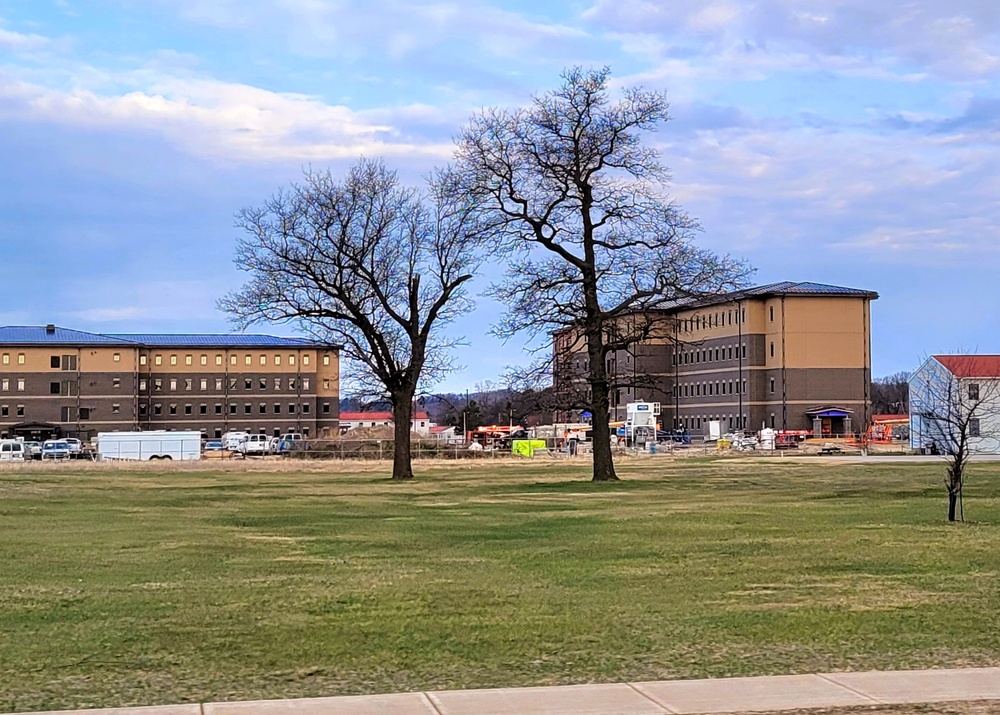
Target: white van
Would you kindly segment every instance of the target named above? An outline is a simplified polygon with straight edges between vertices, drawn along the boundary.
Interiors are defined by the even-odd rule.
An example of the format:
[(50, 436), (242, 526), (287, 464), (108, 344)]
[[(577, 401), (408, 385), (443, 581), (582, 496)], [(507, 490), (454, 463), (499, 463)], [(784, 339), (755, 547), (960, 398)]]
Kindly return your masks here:
[(249, 433), (245, 431), (231, 431), (222, 435), (221, 439), (224, 449), (232, 451), (242, 451), (242, 445)]
[(26, 450), (23, 442), (16, 440), (0, 440), (0, 461), (5, 462), (23, 462), (26, 458)]
[(239, 450), (245, 454), (253, 454), (266, 455), (271, 453), (271, 438), (265, 434), (248, 434), (242, 442)]
[(147, 432), (100, 432), (97, 439), (98, 453), (101, 460), (197, 460), (201, 458), (201, 433), (196, 431), (151, 431)]

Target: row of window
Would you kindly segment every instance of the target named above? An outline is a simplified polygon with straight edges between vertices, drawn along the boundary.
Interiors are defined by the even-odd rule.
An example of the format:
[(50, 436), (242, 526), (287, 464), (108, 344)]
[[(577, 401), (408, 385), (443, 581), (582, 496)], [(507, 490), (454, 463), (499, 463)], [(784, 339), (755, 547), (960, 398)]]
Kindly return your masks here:
[(704, 363), (737, 359), (741, 357), (745, 360), (747, 356), (745, 343), (738, 346), (730, 345), (713, 348), (705, 348), (693, 350), (684, 350), (672, 356), (672, 365)]
[[(165, 414), (172, 415), (182, 414), (189, 415), (195, 414), (195, 408), (197, 407), (197, 414), (204, 415), (209, 414), (209, 405), (203, 403), (199, 405), (188, 404), (180, 405), (173, 403), (165, 405), (156, 402), (152, 407), (152, 415), (157, 416)], [(282, 403), (258, 403), (257, 408), (257, 414), (282, 414), (286, 412), (285, 407)], [(214, 414), (223, 415), (227, 405), (229, 414), (238, 414), (240, 405), (232, 402), (227, 404), (219, 403), (214, 403)], [(300, 407), (298, 403), (287, 403), (287, 414), (310, 414), (311, 407), (309, 403), (302, 403)], [(254, 403), (243, 403), (243, 414), (254, 414)], [(149, 409), (145, 403), (139, 403), (139, 416), (145, 416), (149, 413)], [(321, 414), (330, 414), (330, 403), (321, 403)]]
[(680, 320), (680, 327), (683, 332), (691, 332), (701, 329), (706, 329), (744, 323), (746, 322), (746, 313), (745, 309), (730, 310), (704, 314)]
[[(689, 383), (684, 383), (674, 386), (671, 396), (693, 397), (735, 394), (747, 394), (747, 380), (724, 381)], [(773, 378), (772, 380), (772, 393), (773, 391)]]
[(746, 415), (737, 415), (729, 414), (727, 415), (706, 415), (688, 416), (680, 418), (680, 426), (686, 429), (691, 430), (702, 429), (703, 425), (707, 427), (709, 421), (721, 421), (724, 429), (728, 430), (739, 429), (745, 429), (747, 425), (747, 419)]
[[(91, 415), (95, 408), (63, 406), (61, 410), (61, 422), (70, 422), (78, 420), (86, 421), (91, 419)], [(176, 404), (169, 404), (165, 413), (163, 405), (157, 403), (152, 406), (152, 414), (156, 416), (165, 414), (172, 415), (194, 415), (195, 406), (191, 404), (180, 406)], [(287, 414), (310, 414), (311, 406), (307, 403), (302, 403), (301, 408), (292, 403), (287, 405)], [(0, 417), (10, 417), (11, 413), (10, 405), (0, 405)], [(14, 405), (14, 412), (17, 417), (25, 417), (25, 405)], [(259, 403), (258, 414), (271, 414), (266, 403)], [(273, 403), (273, 414), (284, 414), (282, 403)], [(205, 415), (209, 413), (207, 404), (199, 404), (197, 414)], [(237, 403), (228, 403), (229, 414), (239, 414)], [(224, 413), (224, 406), (217, 402), (214, 406), (214, 414), (219, 415)], [(139, 416), (148, 416), (147, 404), (139, 404)], [(243, 414), (254, 414), (253, 405), (245, 402)], [(121, 414), (120, 403), (112, 403), (111, 414)], [(330, 403), (322, 403), (321, 414), (330, 414)]]
[[(193, 391), (196, 378), (188, 378), (184, 379), (172, 378), (166, 381), (161, 378), (153, 378), (152, 383), (154, 392), (162, 392), (165, 384), (170, 391)], [(243, 389), (249, 391), (254, 389), (267, 390), (273, 385), (273, 391), (282, 391), (285, 381), (281, 377), (268, 378), (264, 377), (254, 378), (247, 377), (242, 379)], [(293, 392), (300, 390), (308, 392), (311, 383), (309, 378), (287, 378), (287, 390)], [(240, 378), (230, 377), (228, 381), (228, 390), (233, 391), (237, 390), (241, 382)], [(213, 379), (215, 392), (222, 392), (225, 383), (223, 378), (218, 377)], [(205, 391), (209, 389), (209, 378), (201, 378), (196, 380), (200, 391)], [(144, 378), (139, 380), (139, 393), (144, 393), (148, 391), (149, 381)], [(323, 389), (327, 390), (331, 389), (331, 379), (323, 379)]]
[[(175, 366), (179, 364), (180, 356), (176, 354), (165, 355), (156, 353), (153, 357), (153, 364), (158, 366), (166, 364), (165, 359), (169, 361), (169, 365)], [(248, 366), (256, 364), (263, 366), (268, 365), (268, 354), (259, 354), (255, 362), (253, 354), (244, 354), (242, 363)], [(297, 354), (289, 354), (284, 358), (288, 366), (296, 366)], [(283, 363), (283, 356), (279, 354), (272, 354), (273, 365), (280, 367)], [(183, 364), (189, 366), (194, 365), (194, 356), (186, 353), (183, 357)], [(240, 364), (239, 356), (232, 353), (229, 357), (229, 363), (233, 366)], [(223, 354), (215, 354), (214, 359), (215, 366), (222, 366), (224, 362)], [(202, 353), (199, 357), (199, 364), (204, 366), (209, 364), (209, 356)], [(301, 356), (303, 366), (310, 366), (310, 354), (305, 354)], [(331, 355), (323, 355), (321, 363), (325, 366), (329, 366), (331, 362)], [(139, 361), (141, 365), (147, 365), (147, 355), (140, 355)]]
[[(77, 369), (77, 355), (51, 355), (50, 360), (50, 368), (72, 371)], [(156, 353), (153, 357), (153, 364), (158, 365), (168, 364), (163, 361), (168, 360), (170, 365), (178, 365), (181, 356), (175, 354), (165, 355)], [(12, 353), (3, 353), (0, 357), (0, 364), (7, 365), (11, 364)], [(183, 364), (189, 366), (194, 364), (194, 355), (186, 353), (183, 357)], [(254, 355), (246, 354), (242, 357), (244, 365), (251, 365), (255, 364)], [(26, 353), (16, 353), (16, 363), (20, 365), (26, 365)], [(260, 365), (268, 365), (268, 356), (264, 354), (259, 354), (256, 361)], [(272, 357), (274, 365), (279, 366), (283, 364), (283, 356), (275, 353)], [(202, 353), (199, 357), (199, 365), (209, 365), (209, 356)], [(287, 354), (287, 365), (294, 366), (297, 358), (296, 354)], [(214, 359), (215, 365), (222, 366), (224, 362), (223, 354), (215, 354)], [(231, 365), (239, 365), (239, 359), (236, 354), (230, 354), (229, 359)], [(322, 356), (322, 364), (328, 367), (331, 363), (331, 356), (327, 354)], [(139, 356), (139, 365), (147, 365), (148, 359), (147, 355), (143, 354)], [(310, 365), (310, 354), (301, 355), (303, 365)], [(115, 352), (112, 357), (114, 362), (121, 362), (121, 353)]]

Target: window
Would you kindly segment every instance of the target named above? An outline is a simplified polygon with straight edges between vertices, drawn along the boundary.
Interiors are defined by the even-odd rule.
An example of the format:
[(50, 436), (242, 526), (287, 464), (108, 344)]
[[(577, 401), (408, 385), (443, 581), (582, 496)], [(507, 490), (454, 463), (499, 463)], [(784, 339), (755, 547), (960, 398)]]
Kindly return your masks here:
[(50, 394), (55, 395), (60, 394), (61, 386), (60, 382), (50, 382)]
[(234, 366), (237, 364), (237, 356), (235, 355), (231, 355), (230, 358), (230, 364)]
[(770, 344), (770, 357), (773, 359), (775, 355), (774, 344), (772, 341)]
[(263, 377), (259, 378), (259, 389), (262, 390), (267, 390), (267, 387), (268, 383), (267, 378)]
[(193, 379), (189, 378), (185, 380), (185, 390), (190, 392), (193, 388)]
[(221, 438), (222, 434), (222, 429), (220, 428), (216, 428), (214, 432), (214, 436), (216, 439)]
[(160, 404), (154, 404), (153, 409), (154, 416), (155, 415), (161, 415), (162, 413), (162, 405)]
[(155, 379), (154, 380), (154, 391), (161, 391), (162, 389), (162, 379), (158, 378), (157, 378)]
[(50, 367), (54, 369), (59, 369), (61, 365), (60, 356), (56, 355), (50, 356)]
[(169, 407), (169, 414), (172, 415), (176, 415), (177, 413), (177, 405), (175, 404), (170, 404)]
[(140, 379), (139, 382), (139, 388), (140, 392), (144, 392), (147, 390), (148, 384), (148, 383), (147, 379)]
[(222, 391), (223, 387), (223, 379), (221, 378), (216, 378), (215, 381), (215, 390), (218, 391)]
[(111, 408), (111, 412), (114, 414), (120, 414), (120, 404), (116, 403), (113, 403)]
[(274, 378), (273, 385), (274, 383), (274, 390), (276, 391), (280, 391), (281, 389), (281, 378)]
[(770, 305), (769, 310), (769, 318), (770, 322), (774, 322), (774, 307)]
[(288, 406), (288, 410), (289, 414), (294, 414), (296, 410), (296, 408), (295, 404), (289, 404)]
[(742, 356), (745, 360), (746, 356), (746, 346), (744, 343), (741, 347)]
[(309, 378), (303, 378), (302, 382), (303, 388), (304, 391), (308, 391), (310, 387), (310, 382)]
[(138, 407), (138, 414), (141, 416), (146, 416), (147, 412), (147, 405), (144, 403), (140, 403)]
[(119, 377), (116, 377), (112, 378), (112, 387), (115, 389), (120, 389), (121, 385), (121, 380)]
[(288, 364), (291, 365), (295, 365), (296, 363), (296, 357), (294, 354), (290, 355), (289, 354), (289, 359)]
[(18, 378), (17, 383), (17, 391), (24, 391), (25, 389), (25, 379), (23, 378)]
[(79, 420), (89, 420), (90, 416), (91, 408), (87, 407), (79, 407)]
[(303, 437), (308, 438), (310, 433), (310, 429), (308, 426), (304, 426), (306, 427), (303, 427)]
[(274, 415), (275, 414), (280, 414), (281, 410), (281, 404), (279, 403), (274, 403), (273, 408)]
[(8, 353), (3, 353), (2, 358), (2, 364), (6, 365), (10, 363), (10, 354)]
[(775, 380), (774, 378), (770, 378), (769, 383), (769, 390), (771, 394), (774, 394), (775, 390)]
[(267, 404), (265, 403), (260, 403), (259, 406), (259, 413), (262, 414), (267, 414)]
[(9, 379), (4, 378), (1, 382), (0, 380), (0, 388), (4, 391), (8, 391), (9, 389)]
[(281, 356), (279, 355), (275, 355), (274, 358), (274, 365), (279, 366), (277, 365), (281, 365)]
[(223, 359), (222, 355), (216, 355), (215, 362), (216, 366), (221, 366), (223, 363)]
[(62, 364), (62, 371), (75, 371), (77, 368), (77, 355), (63, 355), (61, 360)]
[(25, 354), (23, 353), (19, 353), (18, 356), (18, 364), (23, 365), (25, 364)]
[(330, 390), (331, 388), (331, 380), (329, 379), (324, 379), (323, 382), (323, 389), (326, 390)]
[(248, 355), (245, 356), (245, 364), (249, 366), (250, 365), (252, 364), (252, 356), (248, 354)]
[(262, 366), (267, 364), (267, 362), (266, 355), (262, 354), (259, 357), (259, 362)]
[(979, 400), (979, 385), (975, 383), (968, 384), (968, 400)]
[(247, 414), (251, 414), (252, 412), (252, 405), (249, 403), (245, 403), (244, 408), (244, 413)]
[(170, 358), (170, 365), (177, 365), (177, 355), (171, 355)]
[(217, 416), (222, 414), (222, 409), (223, 407), (221, 403), (216, 403), (214, 407), (214, 412)]
[(186, 404), (184, 407), (184, 414), (187, 415), (192, 415), (193, 413), (193, 408), (191, 404)]
[(325, 366), (329, 366), (330, 364), (330, 355), (326, 354), (323, 357), (323, 365)]
[(252, 378), (244, 378), (244, 389), (247, 390), (252, 390), (253, 384)]
[(288, 381), (288, 389), (293, 392), (296, 388), (296, 382), (295, 378), (289, 378)]
[(140, 365), (145, 366), (147, 363), (147, 356), (145, 355), (140, 355), (139, 360)]
[(323, 403), (322, 406), (322, 413), (325, 414), (329, 414), (330, 412), (330, 404), (328, 403)]
[(208, 382), (207, 378), (201, 378), (200, 381), (199, 386), (200, 384), (200, 390), (204, 391), (208, 389)]
[(204, 366), (208, 364), (208, 356), (204, 354), (203, 353), (200, 357), (200, 364)]
[(310, 363), (310, 356), (309, 354), (305, 354), (302, 358), (302, 364), (308, 366)]
[(25, 416), (25, 410), (24, 405), (17, 405), (16, 408), (16, 416), (21, 417)]
[(234, 403), (230, 403), (229, 406), (229, 410), (230, 414), (236, 414), (237, 412), (237, 405)]
[(170, 379), (169, 388), (172, 392), (177, 390), (177, 379)]
[(229, 389), (231, 390), (235, 390), (237, 386), (237, 378), (233, 377), (234, 378), (229, 378)]
[(192, 365), (192, 354), (191, 356), (190, 354), (185, 356), (185, 364), (188, 365)]
[(156, 355), (154, 359), (154, 364), (158, 366), (162, 364), (162, 355)]
[(976, 438), (980, 438), (980, 420), (977, 418), (971, 418), (969, 421), (969, 437)]

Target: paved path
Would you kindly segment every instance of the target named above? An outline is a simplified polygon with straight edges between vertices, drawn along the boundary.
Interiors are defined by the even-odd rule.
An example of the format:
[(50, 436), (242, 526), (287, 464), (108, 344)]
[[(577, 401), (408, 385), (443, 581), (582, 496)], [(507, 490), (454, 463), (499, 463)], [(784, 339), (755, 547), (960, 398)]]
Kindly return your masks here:
[(61, 715), (80, 713), (88, 715), (662, 715), (666, 713), (733, 713), (890, 704), (913, 704), (1000, 699), (1000, 668), (976, 668), (968, 669), (842, 673), (699, 680), (448, 691), (380, 695), (197, 704), (99, 710), (63, 711)]

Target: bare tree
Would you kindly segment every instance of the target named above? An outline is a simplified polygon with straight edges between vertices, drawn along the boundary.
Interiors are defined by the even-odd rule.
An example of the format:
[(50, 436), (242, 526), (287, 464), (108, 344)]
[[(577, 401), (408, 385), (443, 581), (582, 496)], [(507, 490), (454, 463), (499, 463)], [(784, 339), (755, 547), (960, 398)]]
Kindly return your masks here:
[(576, 68), (564, 72), (562, 87), (534, 98), (531, 107), (514, 111), (491, 108), (473, 117), (458, 139), (456, 169), (473, 204), (486, 206), (485, 215), (507, 253), (507, 277), (489, 290), (509, 308), (494, 332), (506, 338), (523, 333), (536, 338), (564, 329), (574, 335), (574, 344), (584, 351), (588, 406), (593, 415), (594, 481), (615, 480), (608, 421), (610, 381), (605, 361), (608, 354), (649, 336), (649, 323), (640, 317), (673, 301), (738, 287), (747, 270), (742, 264), (695, 247), (691, 239), (700, 226), (662, 193), (668, 177), (656, 150), (642, 145), (642, 132), (652, 131), (669, 118), (664, 94), (628, 88), (614, 104), (608, 90), (609, 70), (589, 71)]
[(948, 463), (945, 481), (948, 497), (948, 520), (964, 519), (963, 493), (967, 466), (971, 455), (977, 452), (997, 453), (1000, 442), (1000, 356), (943, 355), (930, 357), (910, 378), (909, 389), (912, 446), (929, 449), (931, 454), (942, 454)]
[(277, 194), (260, 207), (240, 211), (236, 224), (250, 235), (238, 242), (235, 263), (251, 275), (243, 288), (220, 301), (240, 328), (258, 322), (293, 322), (306, 333), (342, 345), (346, 378), (360, 394), (388, 399), (392, 407), (395, 427), (393, 479), (411, 479), (410, 439), (413, 402), (420, 385), (432, 383), (451, 368), (450, 351), (457, 341), (441, 337), (440, 328), (470, 306), (465, 287), (478, 266), (474, 246), (478, 236), (474, 212), (457, 200), (450, 173), (440, 172), (431, 180), (428, 193), (402, 186), (397, 176), (380, 161), (362, 160), (339, 182), (329, 172), (307, 173), (303, 182)]
[(879, 378), (873, 381), (871, 387), (871, 393), (872, 413), (877, 414), (903, 414), (907, 411), (908, 397), (908, 382), (911, 374), (905, 371), (901, 371), (885, 377)]

